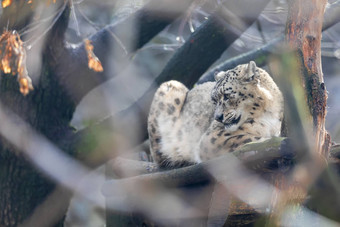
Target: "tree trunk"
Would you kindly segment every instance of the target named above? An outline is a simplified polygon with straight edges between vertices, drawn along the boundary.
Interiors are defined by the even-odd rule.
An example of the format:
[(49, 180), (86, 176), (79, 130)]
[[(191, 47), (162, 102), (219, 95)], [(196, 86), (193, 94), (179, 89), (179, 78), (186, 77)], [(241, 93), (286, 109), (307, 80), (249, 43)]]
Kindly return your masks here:
[[(27, 160), (25, 156), (13, 146), (3, 139), (1, 139), (0, 156), (0, 189), (0, 226), (16, 226), (33, 213), (35, 207), (42, 202), (47, 195), (55, 188), (54, 184), (43, 176), (42, 172), (35, 170)], [(70, 131), (68, 123), (71, 119), (74, 109), (71, 105), (67, 105), (57, 89), (61, 89), (53, 79), (53, 75), (48, 69), (48, 65), (45, 65), (45, 70), (40, 79), (46, 83), (42, 83), (47, 87), (40, 86), (36, 88), (36, 92), (29, 94), (25, 97), (19, 92), (19, 88), (15, 78), (11, 76), (1, 76), (0, 99), (3, 105), (23, 119), (39, 132), (45, 136), (51, 141), (57, 144), (64, 134)], [(50, 162), (53, 160), (45, 160)]]
[(286, 27), (286, 40), (291, 48), (297, 51), (298, 57), (300, 60), (301, 76), (301, 80), (305, 89), (310, 115), (313, 120), (314, 134), (315, 140), (314, 148), (320, 153), (327, 156), (329, 151), (329, 147), (330, 139), (325, 129), (325, 122), (327, 99), (327, 93), (323, 79), (323, 76), (321, 62), (321, 36), (323, 17), (327, 0), (289, 0), (289, 9)]
[[(60, 143), (62, 137), (72, 131), (69, 125), (75, 106), (65, 98), (62, 87), (60, 87), (51, 67), (51, 61), (48, 57), (52, 55), (49, 51), (54, 49), (50, 47), (59, 48), (63, 43), (63, 35), (68, 23), (68, 17), (69, 11), (67, 6), (62, 14), (51, 30), (59, 33), (57, 35), (50, 33), (46, 40), (46, 44), (51, 48), (45, 48), (44, 55), (43, 69), (39, 79), (40, 80), (34, 91), (25, 96), (20, 93), (18, 83), (15, 76), (2, 74), (0, 78), (0, 99), (3, 112), (9, 114), (13, 113), (25, 121), (33, 128), (54, 143), (61, 146)], [(25, 156), (15, 146), (11, 144), (1, 136), (0, 139), (0, 226), (17, 226), (33, 214), (37, 206), (42, 203), (55, 187), (55, 183), (45, 177), (42, 171), (35, 169)], [(3, 23), (7, 15), (12, 17), (16, 14), (24, 14), (33, 13), (33, 11), (13, 11), (13, 8), (17, 9), (15, 4), (28, 5), (22, 1), (18, 1), (3, 10), (9, 14), (4, 13), (1, 17)], [(7, 29), (11, 30), (18, 30), (28, 22), (23, 25), (19, 23), (15, 23)], [(49, 223), (49, 225), (62, 224), (60, 220), (53, 223)], [(53, 160), (45, 160), (48, 162), (53, 162)], [(63, 7), (62, 3), (59, 7)]]

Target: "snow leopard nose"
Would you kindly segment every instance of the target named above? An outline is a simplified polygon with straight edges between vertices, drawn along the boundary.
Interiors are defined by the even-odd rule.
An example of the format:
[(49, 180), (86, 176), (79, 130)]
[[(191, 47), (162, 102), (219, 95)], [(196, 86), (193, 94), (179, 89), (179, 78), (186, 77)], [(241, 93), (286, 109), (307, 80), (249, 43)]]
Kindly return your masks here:
[(223, 114), (215, 114), (214, 118), (215, 118), (216, 121), (223, 123)]

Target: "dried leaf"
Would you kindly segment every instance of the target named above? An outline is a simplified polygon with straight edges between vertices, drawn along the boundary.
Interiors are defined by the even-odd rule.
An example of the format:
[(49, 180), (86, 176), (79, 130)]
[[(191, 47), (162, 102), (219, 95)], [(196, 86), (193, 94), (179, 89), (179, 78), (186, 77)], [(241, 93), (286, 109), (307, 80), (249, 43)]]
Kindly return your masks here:
[[(46, 2), (46, 6), (50, 6), (51, 3), (55, 4), (56, 2), (56, 0), (47, 0)], [(66, 0), (63, 1), (65, 2)]]
[(5, 31), (0, 37), (0, 70), (7, 74), (17, 75), (17, 79), (20, 87), (20, 91), (23, 95), (27, 95), (33, 88), (31, 79), (28, 75), (26, 67), (26, 51), (20, 38), (19, 34), (15, 31), (9, 32), (11, 31)]
[(89, 58), (88, 67), (91, 69), (97, 72), (102, 72), (103, 70), (103, 68), (100, 61), (99, 60), (96, 56), (92, 56)]
[(2, 69), (4, 73), (8, 74), (11, 73), (11, 68), (9, 63), (8, 58), (6, 55), (2, 60), (1, 62), (2, 66), (3, 69)]
[(12, 4), (12, 0), (2, 0), (2, 8), (5, 8), (11, 5)]
[(33, 90), (32, 82), (30, 78), (30, 77), (26, 76), (28, 77), (24, 77), (18, 78), (18, 80), (20, 87), (20, 91), (25, 97), (29, 92), (31, 90)]
[(94, 48), (90, 41), (91, 40), (85, 39), (84, 41), (85, 45), (86, 53), (87, 51), (88, 61), (88, 67), (94, 71), (97, 72), (102, 72), (103, 70), (102, 64), (101, 63), (97, 56), (94, 54), (93, 50)]

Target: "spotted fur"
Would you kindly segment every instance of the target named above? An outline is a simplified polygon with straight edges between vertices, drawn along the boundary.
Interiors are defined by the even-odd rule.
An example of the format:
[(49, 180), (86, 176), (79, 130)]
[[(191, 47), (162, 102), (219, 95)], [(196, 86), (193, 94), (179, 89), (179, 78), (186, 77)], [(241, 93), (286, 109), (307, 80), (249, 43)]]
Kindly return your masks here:
[(248, 64), (240, 65), (231, 70), (218, 73), (215, 77), (216, 82), (208, 82), (197, 86), (189, 91), (182, 83), (175, 81), (170, 81), (162, 84), (156, 93), (152, 103), (148, 120), (148, 129), (152, 156), (161, 168), (176, 167), (181, 167), (213, 158), (235, 150), (247, 143), (257, 141), (262, 141), (273, 136), (279, 136), (282, 119), (283, 99), (280, 90), (266, 71), (257, 67), (253, 61)]

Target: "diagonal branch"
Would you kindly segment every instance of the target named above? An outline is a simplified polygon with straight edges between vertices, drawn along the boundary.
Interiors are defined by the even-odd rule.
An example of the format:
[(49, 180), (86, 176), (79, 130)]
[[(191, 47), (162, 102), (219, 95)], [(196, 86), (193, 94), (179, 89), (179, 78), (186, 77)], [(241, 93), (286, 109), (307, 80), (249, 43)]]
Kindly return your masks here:
[[(204, 23), (196, 32), (192, 34), (185, 44), (178, 50), (168, 63), (156, 80), (158, 85), (165, 81), (172, 79), (180, 81), (190, 88), (199, 78), (221, 55), (257, 18), (269, 1), (267, 0), (245, 1), (238, 1), (235, 0), (226, 2), (226, 8), (222, 8), (212, 15), (209, 20)], [(247, 4), (251, 6), (247, 10), (243, 6)]]
[[(284, 34), (276, 38), (267, 44), (261, 47), (230, 59), (224, 62), (213, 68), (204, 74), (199, 80), (196, 84), (201, 84), (208, 81), (213, 81), (215, 72), (224, 71), (233, 68), (238, 65), (247, 63), (252, 60), (256, 62), (257, 65), (262, 66), (266, 64), (270, 55), (275, 52), (277, 48), (281, 46), (284, 40)], [(336, 24), (340, 21), (340, 1), (336, 1), (335, 3), (329, 5), (326, 10), (322, 30), (324, 31)]]

